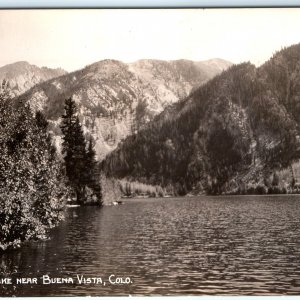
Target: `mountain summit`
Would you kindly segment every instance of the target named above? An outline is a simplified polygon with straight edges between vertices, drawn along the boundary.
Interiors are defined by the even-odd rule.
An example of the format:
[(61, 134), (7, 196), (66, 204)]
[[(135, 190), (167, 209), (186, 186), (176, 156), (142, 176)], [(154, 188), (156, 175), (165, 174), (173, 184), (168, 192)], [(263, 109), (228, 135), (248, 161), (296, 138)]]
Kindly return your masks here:
[(31, 88), (35, 85), (44, 81), (66, 74), (66, 71), (59, 69), (52, 69), (45, 67), (40, 68), (25, 61), (20, 61), (0, 67), (0, 81), (4, 80), (4, 79), (8, 81), (10, 85), (11, 90), (14, 96), (17, 96), (25, 92)]

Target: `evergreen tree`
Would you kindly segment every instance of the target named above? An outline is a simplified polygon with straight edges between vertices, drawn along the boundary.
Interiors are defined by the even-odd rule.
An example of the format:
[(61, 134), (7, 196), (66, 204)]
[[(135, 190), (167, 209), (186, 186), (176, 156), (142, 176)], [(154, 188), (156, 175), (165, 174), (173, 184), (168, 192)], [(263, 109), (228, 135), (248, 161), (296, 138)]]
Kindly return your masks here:
[(279, 177), (277, 173), (275, 172), (274, 171), (272, 182), (272, 186), (278, 186), (279, 184)]
[(90, 188), (91, 188), (94, 193), (98, 199), (101, 199), (101, 187), (99, 183), (100, 181), (100, 176), (99, 167), (96, 160), (96, 153), (94, 149), (94, 146), (92, 137), (90, 137), (87, 147), (87, 149), (85, 159), (85, 175), (86, 185)]
[(89, 173), (88, 174), (92, 176), (94, 171), (95, 171), (96, 165), (96, 161), (95, 156), (96, 158), (96, 153), (94, 149), (93, 141), (92, 137), (90, 137), (87, 148), (86, 159), (87, 170), (88, 169), (89, 169)]
[(86, 169), (85, 161), (86, 157), (86, 143), (84, 138), (83, 131), (80, 124), (78, 116), (76, 118), (74, 129), (75, 136), (74, 137), (74, 144), (72, 150), (73, 151), (71, 161), (71, 167), (69, 170), (69, 177), (74, 185), (78, 202), (85, 202), (85, 193), (86, 185), (83, 179), (85, 177)]
[(91, 189), (96, 196), (98, 200), (101, 198), (101, 191), (99, 183), (100, 179), (96, 171), (97, 170), (96, 165), (95, 152), (93, 148), (93, 144), (91, 138), (88, 144), (86, 143), (81, 125), (78, 118), (76, 104), (71, 98), (70, 98), (65, 101), (65, 113), (62, 117), (62, 123), (61, 128), (63, 136), (62, 152), (64, 155), (66, 174), (69, 180), (69, 183), (73, 190), (76, 194), (77, 202), (84, 203), (87, 199), (87, 187)]
[(86, 145), (79, 119), (77, 115), (77, 110), (75, 102), (70, 98), (65, 101), (65, 113), (62, 117), (63, 121), (62, 122), (61, 128), (63, 135), (62, 152), (64, 155), (66, 174), (69, 180), (71, 186), (76, 194), (77, 202), (84, 202), (85, 192), (85, 186), (83, 178), (85, 169), (85, 151)]

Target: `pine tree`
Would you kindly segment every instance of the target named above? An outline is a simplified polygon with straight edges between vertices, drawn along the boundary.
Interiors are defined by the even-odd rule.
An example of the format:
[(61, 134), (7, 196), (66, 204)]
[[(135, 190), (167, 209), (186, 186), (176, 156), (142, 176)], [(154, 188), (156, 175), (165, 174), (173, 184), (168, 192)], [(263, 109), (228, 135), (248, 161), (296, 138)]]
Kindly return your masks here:
[(87, 147), (85, 157), (85, 169), (84, 176), (83, 178), (86, 185), (91, 187), (92, 186), (95, 179), (96, 166), (97, 164), (95, 157), (96, 154), (93, 146), (93, 142), (91, 136), (90, 138)]
[(74, 153), (75, 139), (74, 141), (76, 134), (75, 130), (75, 126), (77, 119), (77, 115), (76, 117), (77, 109), (75, 103), (71, 98), (70, 98), (65, 101), (65, 114), (61, 116), (63, 120), (62, 123), (61, 128), (63, 135), (62, 152), (65, 156), (65, 160), (66, 174), (69, 179), (72, 174), (73, 169), (72, 162)]
[(101, 195), (100, 176), (99, 167), (96, 160), (96, 153), (94, 149), (94, 146), (92, 137), (90, 137), (87, 147), (85, 159), (85, 181), (87, 186), (92, 189), (92, 190), (94, 194), (97, 198), (99, 200), (101, 199)]
[(87, 146), (84, 135), (77, 113), (76, 103), (70, 98), (65, 101), (65, 113), (62, 117), (62, 123), (61, 128), (63, 135), (62, 153), (64, 154), (65, 166), (66, 174), (69, 180), (69, 183), (73, 190), (76, 194), (77, 202), (84, 203), (87, 199), (87, 188), (90, 188), (99, 201), (101, 197), (101, 189), (99, 184), (100, 180), (100, 176), (97, 172), (98, 169), (91, 137)]
[(85, 168), (86, 145), (85, 141), (82, 128), (77, 115), (77, 110), (75, 102), (70, 98), (65, 101), (65, 113), (62, 117), (63, 119), (62, 123), (61, 128), (63, 135), (62, 152), (64, 155), (66, 174), (69, 180), (70, 185), (75, 193), (78, 202), (84, 202), (85, 194), (85, 184), (83, 178), (84, 178)]

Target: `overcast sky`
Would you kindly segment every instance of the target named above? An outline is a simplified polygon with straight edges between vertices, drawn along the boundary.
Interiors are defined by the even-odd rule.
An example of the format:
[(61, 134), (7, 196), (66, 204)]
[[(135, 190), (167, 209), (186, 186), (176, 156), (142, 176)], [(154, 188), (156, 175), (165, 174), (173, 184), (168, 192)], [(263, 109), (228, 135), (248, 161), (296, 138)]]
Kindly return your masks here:
[(283, 47), (300, 42), (300, 9), (278, 9), (219, 9), (131, 10), (0, 10), (0, 66), (18, 61), (24, 60), (39, 66), (61, 67), (68, 71), (79, 69), (94, 62), (104, 59), (114, 59), (130, 62), (145, 58), (151, 58), (168, 60), (179, 59), (188, 59), (198, 61), (219, 57), (235, 63), (246, 61), (259, 65), (269, 58), (276, 51)]

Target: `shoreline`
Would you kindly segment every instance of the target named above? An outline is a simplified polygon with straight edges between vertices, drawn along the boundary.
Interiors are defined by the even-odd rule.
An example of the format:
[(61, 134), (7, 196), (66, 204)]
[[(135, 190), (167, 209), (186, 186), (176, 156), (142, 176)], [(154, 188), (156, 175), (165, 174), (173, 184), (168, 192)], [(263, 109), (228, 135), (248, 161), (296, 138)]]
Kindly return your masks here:
[(123, 198), (121, 198), (125, 200), (123, 201), (126, 202), (126, 200), (138, 200), (157, 199), (166, 199), (189, 198), (195, 198), (208, 197), (212, 198), (227, 197), (273, 197), (286, 196), (284, 197), (291, 196), (300, 196), (300, 194), (237, 194), (229, 195), (231, 194), (217, 195), (206, 195), (202, 194), (204, 195), (183, 196), (162, 197), (153, 197), (143, 198), (139, 197)]

